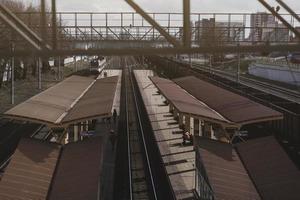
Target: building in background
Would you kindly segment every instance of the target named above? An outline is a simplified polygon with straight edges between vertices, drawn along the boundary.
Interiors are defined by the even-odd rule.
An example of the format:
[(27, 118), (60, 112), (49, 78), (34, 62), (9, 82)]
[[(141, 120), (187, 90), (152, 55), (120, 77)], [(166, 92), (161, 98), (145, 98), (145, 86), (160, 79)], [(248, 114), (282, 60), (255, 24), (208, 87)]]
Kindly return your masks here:
[(265, 12), (259, 12), (251, 14), (250, 25), (251, 30), (250, 31), (250, 40), (254, 42), (262, 41), (263, 31), (263, 27), (266, 27), (264, 26), (269, 25), (269, 27), (275, 26), (275, 17)]
[(249, 39), (252, 43), (263, 42), (288, 42), (289, 40), (289, 30), (282, 24), (281, 24), (277, 21), (276, 20), (274, 16), (265, 12), (259, 12), (251, 14), (250, 29), (250, 34)]
[(214, 19), (216, 18), (212, 18), (208, 19), (204, 19), (195, 22), (195, 40), (199, 45), (204, 46), (210, 45), (213, 44), (233, 44), (243, 40), (245, 36), (245, 27), (243, 22), (219, 22)]

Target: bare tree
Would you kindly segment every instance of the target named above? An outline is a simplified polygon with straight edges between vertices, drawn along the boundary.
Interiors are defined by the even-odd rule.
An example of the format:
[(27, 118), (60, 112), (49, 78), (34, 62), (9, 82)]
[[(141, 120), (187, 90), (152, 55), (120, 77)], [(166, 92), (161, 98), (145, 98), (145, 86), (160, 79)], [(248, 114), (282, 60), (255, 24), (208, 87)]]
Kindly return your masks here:
[[(40, 24), (41, 17), (40, 14), (41, 7), (36, 7), (31, 4), (26, 6), (22, 1), (18, 0), (0, 0), (0, 3), (4, 5), (17, 15), (25, 24), (37, 34), (41, 35)], [(27, 43), (16, 33), (0, 21), (0, 50), (5, 51), (11, 51), (12, 43), (14, 44), (16, 50), (19, 49), (25, 49), (29, 51), (33, 50), (31, 46)], [(31, 73), (32, 76), (36, 76), (36, 59), (32, 57), (22, 58), (21, 60), (15, 59), (16, 67), (15, 65), (16, 78), (21, 79), (27, 79), (27, 73)], [(5, 70), (7, 70), (6, 66), (9, 65), (10, 59), (5, 59), (0, 57), (1, 64), (0, 67), (0, 87), (1, 87)], [(42, 73), (47, 73), (50, 69), (48, 58), (43, 58), (43, 62)], [(51, 26), (52, 21), (51, 18), (51, 14), (47, 14), (46, 17), (47, 32), (51, 32)], [(57, 34), (57, 38), (64, 38), (66, 34), (62, 31), (58, 29)], [(23, 62), (22, 68), (19, 63)], [(46, 8), (46, 10), (50, 10)]]
[[(0, 41), (0, 49), (3, 50), (10, 51), (12, 46), (12, 40), (15, 35), (11, 33), (13, 32), (1, 22), (0, 23), (0, 34), (1, 32)], [(4, 5), (14, 12), (21, 12), (25, 11), (25, 6), (21, 1), (15, 0), (0, 0), (0, 3)], [(9, 68), (7, 68), (8, 63), (9, 65), (10, 59), (0, 58), (0, 88), (1, 88), (3, 84), (4, 76)], [(17, 74), (16, 78), (19, 78), (20, 72), (22, 70), (18, 64), (17, 64), (15, 70), (16, 76)], [(18, 63), (21, 61), (16, 61), (16, 63)]]

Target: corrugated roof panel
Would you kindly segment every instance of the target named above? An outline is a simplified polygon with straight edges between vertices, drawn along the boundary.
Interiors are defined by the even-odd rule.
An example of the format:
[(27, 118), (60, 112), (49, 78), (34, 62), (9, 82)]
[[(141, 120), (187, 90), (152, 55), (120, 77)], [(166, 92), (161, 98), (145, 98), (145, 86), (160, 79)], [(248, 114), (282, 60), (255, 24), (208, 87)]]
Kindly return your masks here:
[(18, 117), (42, 122), (43, 123), (50, 123), (54, 124), (71, 106), (75, 100), (79, 97), (94, 80), (95, 79), (85, 77), (77, 76), (71, 76), (62, 82), (48, 89), (41, 93), (18, 105), (11, 109), (4, 114), (7, 116), (14, 117)]
[(61, 126), (67, 124), (95, 118), (106, 115), (111, 115), (111, 111), (118, 81), (118, 76), (111, 77), (95, 80), (91, 78), (77, 76), (73, 76), (41, 93), (18, 105), (5, 113), (4, 116), (10, 118), (15, 118), (57, 126)]
[(111, 115), (111, 112), (116, 91), (116, 89), (119, 77), (117, 76), (110, 77), (101, 79), (97, 79), (93, 85), (89, 89), (80, 99), (74, 106), (67, 114), (63, 119), (61, 123), (69, 123), (75, 121), (81, 120), (85, 118), (89, 118), (104, 115)]
[(206, 119), (210, 119), (219, 121), (227, 123), (231, 123), (229, 121), (213, 110), (201, 102), (181, 88), (176, 84), (170, 80), (157, 77), (150, 77), (151, 80), (164, 96), (169, 101), (180, 111), (178, 112), (187, 113), (202, 117)]
[(246, 141), (248, 142), (237, 144), (237, 150), (249, 173), (257, 187), (263, 199), (268, 200), (281, 199), (296, 200), (300, 199), (300, 171), (289, 158), (280, 145), (273, 136), (262, 138)]
[(45, 143), (29, 139), (22, 139), (19, 144), (17, 149), (14, 154), (0, 183), (0, 199), (15, 199), (13, 200), (22, 199), (24, 200), (29, 199), (46, 199), (56, 165), (60, 152), (60, 146), (55, 144)]
[(197, 137), (198, 151), (209, 181), (209, 183), (212, 188), (215, 199), (230, 200), (236, 199), (243, 200), (254, 200), (261, 199), (253, 184), (248, 174), (235, 150), (232, 148), (231, 144), (224, 143), (204, 138)]
[(227, 119), (233, 122), (241, 124), (245, 124), (260, 121), (266, 121), (274, 119), (279, 119), (283, 117), (282, 114), (272, 109), (255, 102), (247, 98), (231, 92), (222, 88), (221, 88), (192, 76), (188, 76), (190, 77), (186, 77), (175, 79), (174, 82), (201, 101), (219, 113)]
[(68, 144), (64, 149), (59, 163), (57, 168), (56, 175), (53, 181), (52, 188), (49, 198), (51, 200), (84, 200), (97, 200), (100, 190), (100, 175), (102, 163), (102, 138), (95, 138), (81, 142)]

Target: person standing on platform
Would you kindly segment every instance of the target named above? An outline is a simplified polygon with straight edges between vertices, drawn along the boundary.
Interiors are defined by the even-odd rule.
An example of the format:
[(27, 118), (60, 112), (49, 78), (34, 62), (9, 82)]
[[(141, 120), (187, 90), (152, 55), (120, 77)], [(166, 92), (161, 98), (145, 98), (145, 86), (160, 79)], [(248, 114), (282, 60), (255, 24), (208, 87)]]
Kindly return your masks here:
[(113, 120), (116, 125), (117, 119), (117, 112), (115, 108), (113, 111)]

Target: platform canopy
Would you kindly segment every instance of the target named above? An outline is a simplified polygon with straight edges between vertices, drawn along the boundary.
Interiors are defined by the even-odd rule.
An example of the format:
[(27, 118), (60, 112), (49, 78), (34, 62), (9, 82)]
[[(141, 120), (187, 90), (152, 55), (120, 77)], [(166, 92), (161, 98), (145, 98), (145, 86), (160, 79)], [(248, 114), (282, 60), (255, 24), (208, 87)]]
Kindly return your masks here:
[(202, 137), (195, 137), (196, 149), (196, 166), (199, 172), (204, 177), (203, 182), (206, 183), (199, 186), (203, 188), (203, 185), (207, 185), (210, 190), (210, 195), (214, 197), (213, 199), (232, 200), (232, 199), (247, 200), (259, 200), (261, 199), (254, 185), (236, 151), (231, 144), (225, 143), (218, 141)]
[(199, 100), (204, 103), (209, 107), (214, 110), (229, 121), (236, 124), (241, 125), (274, 120), (278, 120), (283, 118), (283, 114), (274, 110), (270, 108), (255, 102), (247, 98), (224, 89), (192, 76), (180, 78), (174, 80), (175, 83)]
[(200, 117), (204, 119), (221, 123), (231, 124), (231, 122), (215, 111), (206, 105), (202, 102), (198, 100), (187, 92), (172, 81), (170, 80), (158, 77), (150, 77), (150, 79), (158, 89), (165, 98), (181, 113), (186, 114), (191, 114), (189, 115)]
[(52, 177), (55, 172), (55, 167), (59, 157), (60, 151), (60, 146), (55, 144), (39, 142), (32, 140), (26, 139), (22, 139), (19, 143), (18, 147), (13, 155), (0, 183), (0, 199), (22, 199), (26, 200), (33, 199), (46, 199), (50, 185)]
[(72, 76), (37, 95), (11, 109), (4, 113), (4, 117), (27, 121), (31, 121), (49, 125), (50, 126), (65, 126), (87, 120), (96, 118), (102, 116), (111, 116), (111, 112), (118, 82), (118, 76), (114, 76), (100, 79), (95, 79), (87, 77), (76, 76)]
[(70, 143), (64, 146), (43, 141), (23, 138), (20, 142), (7, 167), (0, 183), (0, 199), (21, 199), (28, 200), (32, 199), (49, 200), (58, 200), (66, 199), (79, 200), (84, 199), (95, 200), (99, 199), (101, 182), (100, 177), (102, 166), (102, 159), (103, 155), (102, 146), (102, 137), (96, 137), (91, 139), (75, 143)]
[(280, 199), (299, 199), (300, 195), (300, 170), (296, 166), (290, 159), (284, 150), (273, 136), (268, 137), (260, 138), (237, 144), (237, 150), (246, 168), (255, 184), (263, 199), (267, 200)]

